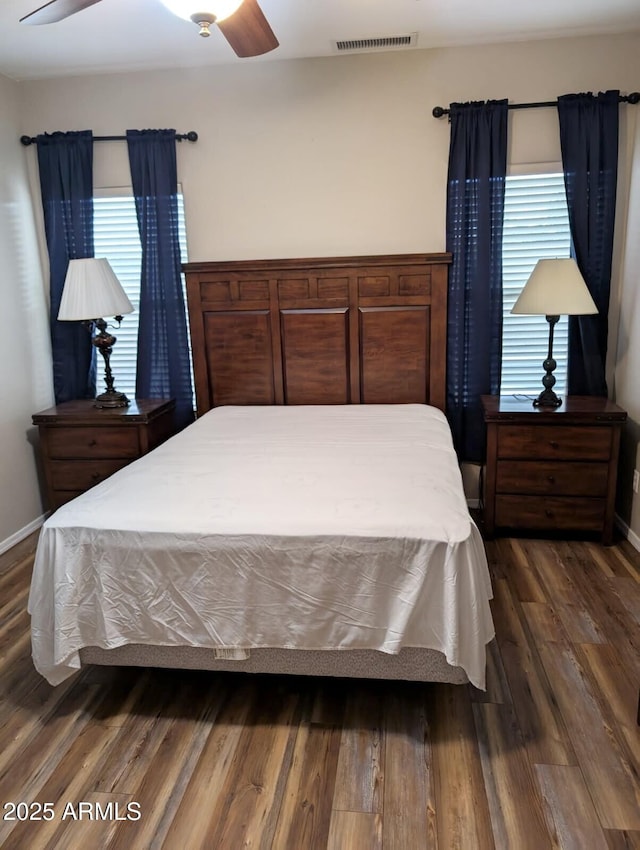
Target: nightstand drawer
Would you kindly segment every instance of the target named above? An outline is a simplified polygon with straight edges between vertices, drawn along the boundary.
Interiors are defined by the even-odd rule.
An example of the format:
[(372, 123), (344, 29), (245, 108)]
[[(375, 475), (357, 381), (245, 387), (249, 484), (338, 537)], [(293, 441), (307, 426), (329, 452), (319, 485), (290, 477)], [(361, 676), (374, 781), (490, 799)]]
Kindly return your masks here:
[(542, 425), (499, 425), (498, 430), (498, 444), (497, 453), (499, 458), (548, 459), (609, 461), (611, 453), (611, 429), (607, 427), (597, 427)]
[(617, 468), (621, 432), (627, 413), (606, 398), (586, 396), (566, 396), (559, 408), (535, 407), (528, 399), (506, 396), (482, 396), (482, 403), (487, 431), (487, 451), (483, 493), (484, 499), (483, 521), (485, 533), (491, 538), (499, 528), (508, 529), (511, 534), (518, 531), (551, 532), (583, 536), (588, 532), (598, 532), (603, 543), (610, 545), (613, 540)]
[(52, 491), (52, 501), (51, 508), (54, 510), (70, 501), (80, 495), (85, 491), (64, 490)]
[(49, 428), (47, 435), (49, 457), (55, 458), (137, 458), (140, 453), (138, 442), (138, 435), (136, 429), (128, 426), (94, 427), (89, 426), (83, 427)]
[(543, 495), (606, 497), (608, 484), (609, 468), (607, 463), (591, 463), (583, 462), (499, 460), (496, 467), (496, 491), (500, 493)]
[(97, 484), (128, 464), (130, 459), (110, 459), (79, 461), (70, 462), (54, 460), (50, 461), (50, 469), (52, 488), (56, 491), (83, 491)]
[(501, 495), (495, 498), (495, 521), (498, 526), (518, 528), (528, 528), (534, 530), (557, 530), (596, 531), (602, 528), (605, 517), (606, 500), (593, 498), (549, 497), (542, 500), (537, 496)]
[(61, 403), (33, 415), (33, 423), (38, 426), (46, 479), (48, 507), (53, 510), (107, 478), (115, 472), (155, 448), (175, 433), (174, 417), (175, 403), (174, 399), (135, 399), (125, 408), (96, 408), (93, 399), (80, 399)]

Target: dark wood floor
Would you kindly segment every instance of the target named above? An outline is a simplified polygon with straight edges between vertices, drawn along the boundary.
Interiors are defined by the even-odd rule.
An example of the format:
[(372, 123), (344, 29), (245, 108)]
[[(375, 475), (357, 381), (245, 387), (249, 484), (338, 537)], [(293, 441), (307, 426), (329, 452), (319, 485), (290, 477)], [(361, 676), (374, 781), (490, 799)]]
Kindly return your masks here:
[[(490, 850), (565, 848), (584, 850), (640, 848), (640, 736), (636, 721), (640, 667), (640, 555), (625, 542), (608, 549), (595, 544), (503, 539), (487, 544), (494, 583), (497, 639), (491, 647), (486, 694), (465, 686), (263, 677), (190, 672), (89, 668), (54, 690), (31, 667), (26, 603), (32, 558), (27, 545), (0, 558), (0, 801), (4, 805), (0, 834), (1, 848), (95, 850), (165, 848), (176, 850), (259, 848), (279, 850), (423, 850)], [(53, 820), (6, 820), (11, 811), (34, 818), (39, 807), (12, 809), (10, 803), (50, 803)], [(89, 820), (97, 805), (110, 820)]]

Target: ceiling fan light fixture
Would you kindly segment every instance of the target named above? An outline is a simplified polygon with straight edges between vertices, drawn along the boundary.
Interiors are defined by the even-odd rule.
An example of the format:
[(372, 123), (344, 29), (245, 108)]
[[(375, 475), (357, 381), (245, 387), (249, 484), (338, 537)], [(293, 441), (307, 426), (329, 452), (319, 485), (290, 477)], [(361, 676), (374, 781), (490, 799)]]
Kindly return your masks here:
[(199, 31), (199, 35), (203, 37), (209, 37), (211, 34), (210, 27), (216, 20), (215, 16), (201, 12), (197, 12), (191, 16), (191, 20), (200, 27)]
[[(209, 28), (212, 23), (219, 23), (234, 14), (245, 0), (161, 0), (164, 6), (175, 15), (184, 19), (193, 21), (201, 27), (201, 35), (209, 35)], [(208, 30), (203, 33), (203, 29)]]
[[(247, 58), (260, 56), (277, 48), (279, 43), (257, 0), (160, 0), (171, 13), (186, 20), (192, 21), (199, 25), (201, 37), (210, 35), (210, 27), (214, 24), (238, 58)], [(23, 23), (34, 24), (46, 24), (60, 21), (101, 1), (99, 0), (48, 0), (44, 5), (20, 19)]]

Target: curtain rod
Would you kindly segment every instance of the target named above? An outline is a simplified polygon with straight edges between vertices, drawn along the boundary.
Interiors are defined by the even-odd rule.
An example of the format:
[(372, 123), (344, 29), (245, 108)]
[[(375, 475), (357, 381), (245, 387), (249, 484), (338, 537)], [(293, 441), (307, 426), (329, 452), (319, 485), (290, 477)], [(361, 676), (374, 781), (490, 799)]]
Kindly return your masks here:
[[(507, 109), (512, 110), (535, 108), (552, 107), (557, 106), (558, 100), (553, 101), (539, 102), (516, 104), (508, 104)], [(628, 95), (620, 95), (618, 101), (620, 103), (626, 102), (632, 104), (638, 104), (640, 101), (640, 92), (633, 92)], [(432, 117), (439, 118), (450, 114), (450, 109), (437, 106), (432, 109)]]
[[(194, 142), (198, 140), (198, 134), (194, 131), (190, 131), (184, 134), (176, 134), (176, 141), (180, 141), (187, 140), (191, 142)], [(122, 135), (114, 136), (94, 136), (92, 141), (117, 141), (126, 140), (127, 137)], [(25, 135), (20, 137), (20, 141), (24, 146), (28, 146), (32, 144), (37, 144), (37, 137), (30, 137)]]

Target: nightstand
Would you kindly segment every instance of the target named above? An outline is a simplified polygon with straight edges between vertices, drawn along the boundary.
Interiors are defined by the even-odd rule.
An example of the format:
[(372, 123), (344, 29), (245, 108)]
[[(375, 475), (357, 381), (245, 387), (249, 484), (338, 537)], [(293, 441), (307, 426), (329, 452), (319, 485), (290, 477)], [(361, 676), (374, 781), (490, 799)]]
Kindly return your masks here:
[(92, 398), (62, 403), (33, 415), (32, 420), (38, 428), (47, 489), (49, 508), (54, 510), (154, 448), (172, 435), (175, 430), (173, 419), (175, 400), (135, 400), (127, 408), (99, 409), (95, 407)]
[(606, 398), (568, 396), (560, 408), (534, 408), (531, 400), (510, 396), (483, 396), (482, 401), (487, 431), (487, 456), (484, 486), (484, 525), (487, 535), (492, 536), (498, 528), (542, 532), (582, 533), (598, 532), (604, 544), (612, 544), (617, 470), (621, 430), (627, 413)]

